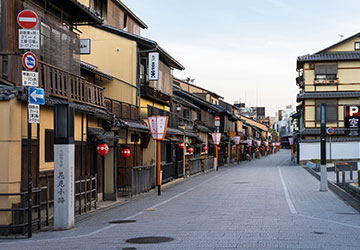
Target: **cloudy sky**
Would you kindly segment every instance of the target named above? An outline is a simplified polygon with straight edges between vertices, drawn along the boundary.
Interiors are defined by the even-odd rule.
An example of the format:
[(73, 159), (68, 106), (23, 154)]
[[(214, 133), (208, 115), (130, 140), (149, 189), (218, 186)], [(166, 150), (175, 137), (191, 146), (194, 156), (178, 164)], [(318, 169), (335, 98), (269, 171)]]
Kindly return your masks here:
[(296, 96), (298, 89), (295, 83), (296, 71), (296, 58), (301, 55), (314, 53), (340, 40), (339, 34), (347, 37), (360, 31), (359, 0), (353, 0), (237, 0), (122, 0), (130, 9), (149, 26), (148, 30), (143, 31), (142, 36), (155, 40), (176, 59), (186, 67), (185, 71), (174, 71), (174, 75), (180, 78), (190, 78), (195, 79), (195, 84), (220, 94), (229, 103), (236, 101), (246, 102), (247, 106), (266, 106), (267, 115), (273, 116), (278, 109), (284, 109), (289, 103), (296, 107)]

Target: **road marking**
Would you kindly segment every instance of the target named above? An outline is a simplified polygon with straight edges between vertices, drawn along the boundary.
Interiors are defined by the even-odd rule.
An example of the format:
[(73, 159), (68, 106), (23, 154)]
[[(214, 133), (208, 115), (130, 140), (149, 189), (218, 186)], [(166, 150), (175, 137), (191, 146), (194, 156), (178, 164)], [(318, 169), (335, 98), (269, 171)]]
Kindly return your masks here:
[[(19, 242), (8, 242), (0, 243), (0, 247), (2, 245), (8, 245), (18, 243), (28, 243), (46, 241), (60, 241), (68, 239), (74, 239), (86, 237), (91, 236), (104, 231), (113, 227), (117, 225), (116, 224), (112, 224), (105, 227), (99, 229), (90, 233), (81, 235), (74, 236), (60, 237), (61, 238), (44, 239), (26, 240)], [(220, 177), (221, 176), (231, 170), (233, 169), (231, 168), (230, 168), (207, 180), (189, 189), (170, 198), (146, 209), (156, 208), (165, 204), (187, 193), (192, 191), (200, 186), (209, 182), (216, 178)], [(123, 220), (128, 220), (133, 219), (138, 216), (144, 213), (144, 211), (139, 211), (141, 212), (136, 213), (133, 215), (127, 217)]]
[(334, 223), (339, 225), (352, 227), (355, 228), (360, 229), (360, 226), (358, 226), (346, 223), (343, 223), (331, 220), (319, 218), (311, 216), (299, 214), (298, 215), (306, 218), (318, 220), (326, 222)]
[(279, 173), (283, 188), (285, 195), (286, 200), (289, 207), (291, 213), (293, 214), (297, 214), (297, 212), (293, 203), (290, 198), (288, 190), (283, 178), (280, 167), (278, 165), (278, 169)]

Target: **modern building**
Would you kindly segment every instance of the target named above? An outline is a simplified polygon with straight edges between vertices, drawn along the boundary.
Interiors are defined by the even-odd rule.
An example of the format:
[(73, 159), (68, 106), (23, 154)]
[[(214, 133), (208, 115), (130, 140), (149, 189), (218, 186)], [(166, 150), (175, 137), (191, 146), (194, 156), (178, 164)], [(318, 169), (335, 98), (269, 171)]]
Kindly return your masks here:
[(320, 106), (322, 103), (326, 104), (326, 126), (334, 128), (336, 132), (331, 137), (331, 156), (330, 153), (330, 143), (328, 138), (327, 143), (327, 159), (340, 160), (360, 159), (360, 139), (358, 130), (359, 124), (356, 112), (347, 112), (351, 106), (353, 111), (359, 107), (360, 103), (359, 99), (360, 95), (360, 32), (339, 42), (321, 50), (315, 53), (298, 57), (297, 62), (297, 70), (299, 75), (296, 80), (296, 82), (300, 89), (297, 100), (300, 104), (299, 129), (299, 159), (302, 164), (308, 160), (320, 158)]

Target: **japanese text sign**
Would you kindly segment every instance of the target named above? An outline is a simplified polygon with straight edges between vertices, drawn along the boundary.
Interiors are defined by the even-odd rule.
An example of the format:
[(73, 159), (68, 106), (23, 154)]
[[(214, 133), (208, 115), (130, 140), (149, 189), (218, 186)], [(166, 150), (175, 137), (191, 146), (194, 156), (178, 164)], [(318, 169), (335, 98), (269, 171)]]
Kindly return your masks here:
[(235, 136), (234, 139), (235, 144), (238, 145), (239, 145), (240, 141), (240, 136)]
[(148, 117), (149, 126), (152, 137), (155, 140), (163, 140), (166, 134), (168, 119), (168, 117), (166, 116), (150, 116), (152, 117)]
[(155, 81), (159, 80), (159, 53), (155, 52), (151, 53), (149, 53), (148, 58), (148, 64), (149, 62), (148, 69), (148, 74), (149, 80), (154, 81), (155, 79)]
[(220, 133), (212, 133), (211, 136), (212, 134), (212, 138), (215, 145), (219, 145), (220, 143), (222, 134)]

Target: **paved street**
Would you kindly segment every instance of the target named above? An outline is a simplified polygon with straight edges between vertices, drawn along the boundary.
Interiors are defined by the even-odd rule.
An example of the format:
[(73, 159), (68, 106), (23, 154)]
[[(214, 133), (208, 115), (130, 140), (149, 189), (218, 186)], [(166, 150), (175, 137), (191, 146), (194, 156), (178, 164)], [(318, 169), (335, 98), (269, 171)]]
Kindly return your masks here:
[[(83, 217), (76, 225), (75, 229), (66, 231), (36, 233), (32, 239), (0, 240), (0, 249), (149, 249), (292, 249), (296, 248), (307, 249), (359, 249), (360, 241), (360, 216), (354, 209), (348, 206), (332, 192), (319, 192), (319, 182), (302, 168), (290, 162), (289, 151), (282, 149), (279, 153), (250, 162), (222, 168), (218, 171), (194, 177), (164, 189), (161, 198), (154, 192), (140, 197), (94, 216)], [(172, 237), (173, 241), (157, 244), (136, 244), (126, 243), (127, 239), (148, 236)], [(133, 223), (117, 224), (108, 224), (110, 220), (137, 220)]]

